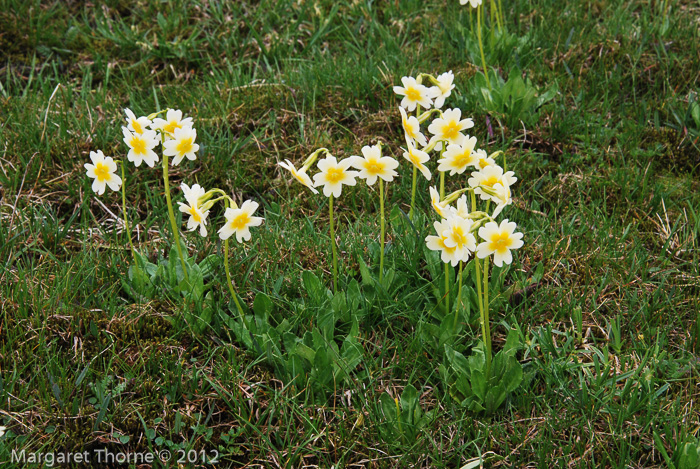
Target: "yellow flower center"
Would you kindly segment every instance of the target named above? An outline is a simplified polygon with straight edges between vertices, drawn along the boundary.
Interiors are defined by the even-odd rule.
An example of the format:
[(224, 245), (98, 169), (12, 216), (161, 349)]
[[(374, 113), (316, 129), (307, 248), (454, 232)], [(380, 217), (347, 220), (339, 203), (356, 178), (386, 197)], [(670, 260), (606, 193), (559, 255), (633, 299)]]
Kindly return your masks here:
[(365, 168), (367, 172), (374, 175), (383, 173), (385, 171), (384, 164), (383, 164), (377, 160), (372, 160), (366, 164)]
[(421, 99), (421, 95), (419, 91), (412, 87), (410, 87), (406, 89), (406, 96), (409, 100), (414, 101), (418, 101)]
[(493, 185), (501, 181), (500, 180), (497, 176), (491, 176), (488, 178), (483, 180), (480, 184), (484, 186), (493, 187)]
[(459, 155), (456, 156), (454, 160), (454, 166), (460, 168), (470, 163), (471, 159), (471, 150), (467, 149), (463, 154)]
[(478, 163), (480, 168), (481, 169), (483, 169), (491, 164), (484, 158), (480, 158)]
[(452, 120), (443, 127), (443, 136), (445, 139), (452, 140), (456, 139), (459, 132), (459, 127), (456, 121)]
[(103, 182), (111, 179), (109, 167), (105, 164), (101, 163), (97, 163), (95, 166), (95, 175), (98, 181)]
[(502, 254), (509, 248), (512, 243), (509, 233), (498, 233), (493, 236), (490, 243), (489, 248), (497, 252)]
[(413, 152), (409, 152), (409, 158), (412, 164), (413, 164), (418, 167), (422, 166), (421, 165), (420, 161), (417, 155), (416, 156)]
[(195, 222), (200, 223), (202, 220), (201, 216), (199, 214), (195, 209), (196, 208), (192, 207), (189, 210), (190, 215), (191, 215)]
[(184, 138), (178, 142), (177, 147), (176, 145), (176, 150), (180, 155), (184, 155), (191, 152), (193, 147), (192, 142), (192, 138), (190, 137), (188, 138)]
[(146, 141), (143, 139), (136, 136), (132, 139), (131, 143), (133, 151), (138, 154), (145, 154), (147, 150), (146, 149)]
[(169, 121), (163, 128), (164, 131), (172, 134), (176, 128), (182, 128), (182, 126), (176, 121)]
[(141, 134), (143, 133), (143, 128), (141, 124), (136, 120), (133, 120), (132, 118), (131, 123), (133, 128), (136, 133)]
[(344, 175), (344, 170), (340, 168), (329, 168), (327, 172), (327, 176), (326, 177), (327, 181), (334, 184), (338, 182), (344, 178), (345, 174)]
[(407, 135), (414, 139), (417, 137), (416, 132), (412, 125), (405, 119), (403, 119), (403, 126), (405, 131)]
[(235, 217), (231, 222), (231, 226), (234, 230), (238, 230), (243, 229), (250, 223), (251, 219), (248, 214), (244, 212)]
[(450, 247), (446, 246), (444, 242), (447, 238), (448, 237), (440, 236), (438, 241), (438, 245), (445, 251), (449, 254), (450, 254), (456, 250), (457, 249), (456, 245), (455, 247)]
[(457, 247), (465, 246), (467, 242), (467, 238), (463, 231), (461, 227), (455, 227), (452, 231), (452, 236), (453, 240), (457, 243)]

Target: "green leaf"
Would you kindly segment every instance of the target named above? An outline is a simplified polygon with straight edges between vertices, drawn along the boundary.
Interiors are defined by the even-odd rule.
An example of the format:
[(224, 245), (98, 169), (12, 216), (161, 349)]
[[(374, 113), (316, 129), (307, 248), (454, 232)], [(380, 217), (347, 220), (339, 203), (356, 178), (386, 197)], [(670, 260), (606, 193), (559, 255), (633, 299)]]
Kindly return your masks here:
[(317, 321), (318, 328), (319, 328), (324, 338), (329, 341), (333, 340), (334, 336), (335, 328), (335, 315), (333, 309), (327, 309), (320, 314)]
[(503, 376), (501, 381), (505, 388), (507, 392), (511, 392), (515, 391), (523, 380), (523, 373), (521, 364), (517, 360), (516, 358), (512, 356), (508, 358), (506, 369)]
[(487, 384), (486, 377), (481, 371), (476, 369), (472, 369), (470, 382), (472, 391), (482, 402), (485, 400), (487, 392)]
[(398, 418), (396, 404), (395, 400), (387, 393), (382, 393), (379, 399), (382, 410), (386, 419), (391, 423), (396, 422)]
[(520, 346), (519, 341), (519, 332), (515, 329), (511, 329), (508, 333), (507, 339), (502, 351), (506, 356), (514, 356)]
[(304, 271), (302, 274), (302, 281), (305, 289), (311, 300), (318, 304), (322, 304), (325, 299), (325, 288), (315, 274), (311, 271)]
[(347, 301), (349, 310), (351, 314), (356, 315), (359, 313), (360, 306), (363, 301), (361, 293), (359, 284), (356, 279), (352, 279), (348, 285), (346, 293)]
[(265, 322), (267, 322), (268, 318), (272, 311), (273, 305), (271, 299), (264, 293), (260, 292), (256, 294), (253, 304), (253, 311), (256, 317)]
[(218, 268), (221, 264), (221, 258), (217, 255), (212, 254), (202, 260), (199, 264), (203, 278), (206, 279), (215, 274)]
[(400, 399), (401, 405), (402, 410), (406, 411), (410, 417), (408, 421), (414, 423), (412, 422), (417, 422), (420, 417), (420, 415), (416, 412), (420, 412), (419, 399), (418, 393), (416, 389), (413, 385), (410, 384), (405, 387)]

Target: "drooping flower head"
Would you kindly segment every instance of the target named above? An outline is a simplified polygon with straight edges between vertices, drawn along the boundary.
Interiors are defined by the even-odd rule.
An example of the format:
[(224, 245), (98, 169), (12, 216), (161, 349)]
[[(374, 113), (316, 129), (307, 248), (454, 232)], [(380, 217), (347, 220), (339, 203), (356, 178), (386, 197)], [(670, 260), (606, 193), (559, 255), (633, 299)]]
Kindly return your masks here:
[(314, 194), (318, 194), (318, 190), (315, 189), (311, 180), (305, 169), (296, 170), (293, 164), (287, 159), (285, 159), (285, 162), (278, 162), (278, 165), (285, 169), (289, 171), (295, 179), (303, 185), (310, 189)]
[(224, 214), (226, 220), (225, 224), (218, 232), (221, 239), (225, 240), (235, 233), (238, 242), (249, 241), (251, 237), (249, 227), (253, 227), (261, 225), (264, 219), (260, 217), (251, 216), (260, 205), (256, 202), (248, 200), (242, 204), (240, 208), (227, 208)]
[(334, 156), (327, 154), (327, 157), (317, 162), (317, 167), (321, 171), (313, 176), (315, 187), (323, 186), (323, 194), (327, 197), (333, 196), (337, 198), (341, 195), (343, 185), (355, 186), (356, 182), (355, 178), (360, 174), (357, 171), (349, 170), (352, 164), (351, 160), (347, 158), (338, 162)]
[(494, 264), (499, 267), (502, 267), (503, 263), (511, 264), (512, 260), (511, 250), (517, 249), (523, 246), (522, 233), (515, 233), (517, 226), (515, 222), (510, 222), (505, 218), (499, 225), (495, 222), (489, 222), (479, 229), (478, 236), (485, 241), (477, 246), (476, 253), (477, 257), (482, 259), (494, 253)]
[(429, 190), (431, 198), (431, 205), (437, 214), (442, 218), (447, 218), (450, 214), (449, 206), (440, 200), (440, 196), (438, 190), (434, 187), (430, 186)]
[(460, 258), (456, 255), (457, 247), (449, 247), (445, 244), (446, 236), (443, 235), (449, 228), (448, 220), (442, 220), (434, 222), (434, 227), (437, 235), (428, 235), (425, 240), (428, 249), (435, 251), (440, 251), (442, 263), (450, 263), (454, 266), (458, 265)]
[(438, 168), (439, 171), (450, 171), (449, 175), (462, 174), (469, 165), (475, 167), (479, 164), (477, 158), (474, 152), (474, 147), (477, 141), (476, 137), (467, 137), (462, 140), (461, 144), (452, 144), (448, 145), (446, 150), (443, 154), (442, 158), (438, 160), (439, 165)]
[(482, 4), (482, 0), (460, 0), (460, 4), (462, 5), (466, 5), (468, 3), (470, 4), (472, 8), (476, 8)]
[(199, 226), (201, 236), (205, 237), (207, 234), (206, 221), (209, 211), (207, 210), (203, 210), (198, 200), (205, 195), (206, 191), (198, 184), (194, 184), (191, 188), (186, 184), (182, 182), (181, 187), (187, 203), (179, 202), (179, 210), (183, 213), (190, 215), (187, 225), (188, 231), (193, 231)]
[(433, 104), (436, 109), (440, 109), (444, 105), (445, 99), (451, 95), (451, 91), (456, 87), (453, 83), (454, 79), (454, 75), (451, 70), (440, 75), (436, 79), (438, 84), (432, 88), (435, 99)]
[(195, 152), (199, 151), (199, 145), (195, 143), (195, 140), (197, 135), (195, 129), (191, 127), (186, 127), (182, 128), (177, 128), (174, 130), (173, 139), (163, 142), (163, 155), (168, 156), (174, 156), (171, 164), (174, 166), (178, 165), (185, 156), (190, 160), (195, 160), (196, 158)]
[(404, 97), (401, 102), (401, 106), (409, 112), (415, 110), (417, 105), (419, 105), (426, 109), (430, 108), (432, 104), (431, 98), (433, 93), (430, 89), (423, 85), (417, 83), (416, 79), (412, 77), (402, 77), (401, 82), (402, 80), (403, 87), (399, 86), (394, 86), (393, 89), (396, 94)]
[(105, 192), (105, 188), (108, 184), (111, 190), (117, 191), (120, 189), (122, 182), (121, 178), (115, 174), (117, 166), (112, 157), (105, 157), (102, 151), (98, 150), (97, 152), (90, 152), (90, 158), (93, 164), (87, 163), (83, 165), (87, 171), (87, 176), (94, 179), (92, 186), (92, 190), (100, 196)]
[(407, 116), (407, 114), (403, 107), (399, 107), (402, 119), (402, 125), (406, 139), (417, 142), (420, 145), (424, 147), (427, 145), (427, 140), (424, 134), (420, 130), (420, 124), (418, 120), (415, 116)]
[[(461, 111), (458, 107), (454, 109), (448, 109), (444, 111), (441, 117), (434, 119), (428, 127), (428, 131), (433, 135), (430, 142), (437, 141), (446, 141), (453, 144), (459, 144), (465, 136), (462, 131), (473, 127), (475, 122), (470, 118), (461, 119)], [(438, 151), (442, 149), (442, 144), (438, 143), (435, 147)]]
[(457, 200), (456, 207), (449, 206), (450, 212), (450, 216), (455, 215), (466, 219), (469, 216), (470, 212), (468, 204), (467, 196), (468, 195), (464, 194)]
[(132, 162), (138, 168), (143, 161), (150, 167), (154, 167), (155, 163), (159, 160), (159, 156), (153, 150), (159, 143), (156, 132), (152, 130), (145, 130), (142, 134), (133, 133), (125, 127), (122, 127), (124, 142), (129, 148), (127, 159)]
[(153, 122), (147, 118), (148, 117), (143, 116), (136, 118), (135, 114), (128, 108), (124, 109), (124, 111), (127, 116), (126, 120), (127, 124), (127, 129), (137, 134), (142, 134), (149, 129)]
[(391, 157), (382, 157), (381, 148), (377, 145), (365, 146), (361, 149), (363, 156), (351, 156), (349, 159), (353, 167), (359, 170), (358, 177), (365, 179), (368, 185), (372, 185), (380, 178), (387, 182), (391, 182), (398, 174), (395, 170), (398, 166), (398, 161)]
[(412, 163), (414, 167), (418, 169), (427, 180), (431, 180), (431, 174), (429, 169), (423, 164), (430, 160), (429, 154), (425, 152), (414, 147), (413, 142), (407, 140), (407, 144), (408, 150), (403, 152), (403, 157)]

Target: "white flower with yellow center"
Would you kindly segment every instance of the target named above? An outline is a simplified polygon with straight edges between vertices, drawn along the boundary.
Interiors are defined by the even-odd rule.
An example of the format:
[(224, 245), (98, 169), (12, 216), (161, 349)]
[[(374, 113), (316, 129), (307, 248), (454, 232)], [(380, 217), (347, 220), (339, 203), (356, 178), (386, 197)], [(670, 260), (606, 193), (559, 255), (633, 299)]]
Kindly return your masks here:
[(348, 158), (339, 162), (331, 155), (327, 155), (324, 159), (319, 161), (317, 165), (320, 172), (314, 175), (314, 187), (323, 186), (323, 194), (327, 197), (333, 196), (337, 198), (341, 195), (343, 185), (355, 186), (356, 182), (355, 178), (360, 174), (357, 171), (349, 170), (353, 162)]
[(441, 117), (434, 119), (428, 127), (428, 131), (433, 135), (430, 142), (439, 141), (435, 147), (438, 151), (442, 149), (442, 141), (446, 141), (449, 144), (460, 144), (465, 137), (461, 131), (474, 127), (472, 118), (461, 119), (461, 110), (457, 108), (454, 109), (449, 109), (444, 111)]
[(517, 226), (515, 222), (510, 222), (505, 218), (499, 225), (495, 222), (489, 222), (484, 226), (479, 229), (478, 234), (484, 241), (477, 246), (476, 255), (480, 260), (494, 253), (494, 264), (499, 267), (502, 267), (503, 263), (511, 264), (512, 260), (511, 250), (517, 249), (523, 246), (522, 233), (514, 233)]
[(470, 187), (474, 188), (474, 193), (480, 195), (481, 200), (487, 200), (492, 197), (481, 188), (491, 189), (498, 183), (509, 187), (517, 181), (517, 177), (514, 177), (514, 172), (509, 171), (504, 174), (502, 168), (496, 164), (492, 164), (479, 171), (472, 172), (472, 177), (468, 179)]
[(127, 124), (127, 129), (137, 134), (142, 134), (149, 129), (153, 122), (147, 118), (148, 117), (143, 116), (136, 118), (135, 114), (131, 110), (127, 108), (124, 111), (127, 116), (126, 120)]
[(108, 184), (111, 190), (117, 191), (120, 189), (122, 182), (121, 178), (115, 174), (117, 166), (112, 157), (105, 157), (102, 151), (98, 150), (97, 152), (90, 152), (90, 158), (93, 164), (87, 163), (83, 165), (87, 171), (87, 176), (94, 179), (92, 186), (92, 190), (100, 196), (105, 192), (105, 188)]
[(447, 218), (450, 214), (450, 209), (448, 204), (446, 204), (440, 200), (440, 196), (438, 190), (434, 187), (431, 186), (429, 189), (431, 200), (431, 206), (439, 216), (443, 218)]
[(402, 126), (406, 137), (412, 139), (410, 140), (415, 141), (420, 145), (424, 147), (427, 145), (427, 140), (423, 133), (420, 130), (420, 124), (418, 120), (415, 116), (407, 116), (407, 114), (403, 107), (399, 107), (402, 119)]
[(353, 167), (359, 170), (358, 177), (366, 180), (367, 184), (371, 186), (380, 178), (387, 182), (391, 182), (398, 174), (395, 170), (399, 165), (398, 161), (391, 157), (382, 157), (380, 148), (377, 144), (373, 146), (365, 146), (361, 149), (363, 156), (351, 156), (349, 159)]
[(442, 263), (450, 263), (454, 266), (456, 266), (460, 259), (456, 255), (457, 247), (448, 247), (445, 243), (446, 238), (443, 234), (449, 227), (449, 226), (446, 220), (443, 220), (434, 222), (434, 226), (437, 236), (431, 235), (427, 236), (425, 240), (428, 249), (435, 251), (440, 251)]
[(469, 255), (476, 250), (476, 238), (471, 232), (473, 221), (456, 215), (452, 215), (447, 218), (447, 226), (441, 234), (444, 239), (444, 243), (446, 247), (455, 249), (455, 257), (465, 262), (469, 259)]
[(160, 159), (153, 149), (159, 144), (156, 132), (152, 130), (147, 130), (140, 134), (132, 132), (125, 127), (122, 128), (124, 138), (123, 140), (130, 149), (127, 155), (127, 159), (132, 162), (138, 168), (143, 161), (150, 167), (154, 167), (155, 163)]
[(431, 174), (429, 169), (423, 164), (430, 160), (429, 154), (425, 152), (416, 148), (411, 141), (407, 141), (408, 150), (403, 152), (403, 157), (412, 163), (414, 167), (418, 169), (427, 180), (431, 180)]
[(178, 165), (185, 156), (190, 160), (195, 160), (196, 158), (195, 152), (199, 151), (199, 145), (194, 143), (197, 135), (196, 130), (191, 127), (186, 127), (184, 128), (176, 128), (174, 132), (174, 139), (163, 142), (163, 155), (168, 156), (174, 156), (171, 164), (174, 166)]
[(470, 4), (472, 8), (476, 8), (482, 4), (482, 0), (460, 0), (460, 4), (462, 5), (466, 5), (468, 3)]
[(393, 90), (397, 95), (404, 96), (400, 105), (408, 111), (412, 111), (415, 110), (417, 105), (419, 105), (426, 109), (430, 108), (432, 104), (431, 98), (433, 94), (426, 86), (417, 83), (416, 79), (412, 77), (402, 77), (401, 82), (402, 80), (403, 87), (394, 85)]
[(187, 225), (188, 231), (193, 231), (199, 226), (200, 234), (203, 237), (207, 236), (206, 221), (209, 211), (205, 211), (200, 207), (199, 202), (200, 197), (204, 196), (206, 192), (199, 184), (194, 184), (191, 188), (186, 184), (182, 182), (181, 187), (187, 203), (179, 202), (179, 210), (183, 213), (190, 215)]
[(495, 164), (495, 160), (487, 154), (485, 150), (481, 149), (477, 149), (475, 152), (477, 161), (476, 168), (482, 170), (488, 166)]
[(468, 203), (467, 195), (465, 193), (457, 200), (456, 207), (449, 206), (450, 216), (458, 216), (466, 219), (470, 213)]
[(436, 79), (438, 84), (432, 88), (435, 99), (433, 104), (436, 109), (440, 109), (444, 105), (445, 99), (451, 95), (451, 91), (456, 87), (453, 83), (454, 79), (454, 74), (450, 71), (439, 75)]
[(253, 227), (261, 225), (264, 219), (261, 217), (254, 217), (252, 215), (260, 205), (256, 202), (248, 200), (243, 203), (240, 208), (227, 208), (224, 214), (226, 221), (225, 225), (218, 231), (219, 235), (222, 240), (228, 239), (231, 235), (235, 233), (238, 242), (248, 241), (251, 237), (249, 227)]
[(479, 163), (473, 149), (477, 141), (476, 137), (465, 137), (460, 144), (452, 144), (448, 145), (446, 150), (438, 161), (439, 165), (438, 170), (443, 172), (450, 171), (449, 175), (462, 174), (468, 166), (475, 166)]
[(166, 119), (159, 118), (155, 118), (151, 126), (152, 129), (161, 131), (163, 141), (165, 141), (174, 138), (174, 134), (176, 129), (192, 128), (193, 124), (192, 118), (190, 117), (182, 119), (183, 113), (179, 110), (168, 109), (166, 115)]
[(318, 194), (318, 190), (315, 189), (311, 180), (309, 176), (304, 169), (299, 170), (297, 171), (293, 164), (287, 159), (285, 159), (285, 162), (279, 162), (278, 165), (287, 170), (291, 172), (292, 176), (299, 182), (303, 185), (310, 189), (314, 194)]
[(492, 189), (494, 194), (491, 194), (491, 198), (497, 205), (492, 215), (492, 218), (496, 218), (506, 206), (512, 204), (512, 198), (509, 184), (495, 183)]

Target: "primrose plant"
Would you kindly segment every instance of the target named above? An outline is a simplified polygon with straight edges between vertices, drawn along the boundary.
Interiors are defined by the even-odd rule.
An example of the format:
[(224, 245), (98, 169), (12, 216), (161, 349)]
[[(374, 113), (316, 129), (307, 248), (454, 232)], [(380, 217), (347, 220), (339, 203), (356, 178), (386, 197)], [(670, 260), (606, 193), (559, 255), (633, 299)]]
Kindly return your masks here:
[[(217, 256), (209, 256), (197, 265), (186, 254), (186, 245), (181, 242), (171, 196), (169, 174), (170, 166), (178, 166), (185, 158), (192, 161), (196, 159), (199, 146), (196, 142), (197, 134), (191, 117), (183, 118), (183, 111), (169, 109), (138, 118), (130, 109), (125, 109), (126, 125), (122, 127), (123, 141), (128, 148), (126, 159), (138, 168), (143, 163), (152, 169), (161, 160), (165, 196), (174, 245), (169, 260), (157, 265), (148, 262), (134, 247), (129, 228), (126, 201), (126, 162), (105, 155), (100, 150), (90, 153), (91, 162), (84, 165), (89, 178), (93, 178), (92, 189), (98, 195), (103, 195), (106, 185), (116, 192), (121, 189), (124, 223), (134, 261), (129, 270), (129, 277), (133, 285), (132, 291), (140, 296), (153, 297), (158, 287), (180, 294), (198, 304), (202, 302), (204, 294), (204, 280), (213, 274), (218, 263)], [(189, 231), (197, 230), (202, 237), (208, 236), (207, 224), (210, 212), (216, 202), (223, 202), (225, 223), (218, 231), (219, 236), (224, 242), (224, 263), (228, 287), (239, 312), (243, 316), (243, 311), (234, 289), (228, 265), (228, 239), (235, 234), (239, 243), (252, 239), (249, 228), (261, 225), (264, 219), (253, 215), (259, 206), (257, 202), (246, 200), (240, 207), (226, 192), (217, 188), (206, 190), (198, 184), (189, 185), (182, 181), (180, 186), (185, 202), (178, 202), (179, 210), (185, 216), (189, 215), (186, 226)], [(211, 296), (207, 294), (206, 302), (209, 306), (207, 313), (211, 315)], [(162, 159), (156, 151), (160, 146)], [(119, 164), (121, 176), (116, 174)], [(172, 157), (171, 165), (167, 164)]]
[[(522, 371), (514, 355), (517, 348), (511, 336), (508, 349), (500, 351), (494, 359), (492, 352), (489, 311), (489, 270), (491, 262), (500, 268), (513, 262), (512, 251), (523, 246), (523, 234), (516, 231), (517, 224), (507, 219), (497, 220), (505, 208), (512, 203), (511, 187), (517, 180), (513, 171), (507, 171), (504, 154), (502, 167), (495, 162), (501, 151), (488, 155), (484, 150), (476, 148), (477, 138), (464, 132), (475, 126), (471, 118), (463, 118), (461, 109), (438, 109), (445, 101), (436, 99), (452, 82), (454, 76), (449, 72), (436, 78), (427, 74), (420, 74), (417, 79), (405, 77), (401, 80), (405, 87), (394, 87), (395, 93), (403, 97), (400, 110), (407, 150), (404, 156), (414, 165), (414, 176), (419, 169), (430, 181), (430, 173), (425, 164), (429, 161), (431, 152), (438, 152), (439, 187), (429, 187), (431, 206), (439, 219), (432, 224), (436, 233), (426, 236), (427, 249), (439, 252), (445, 267), (443, 306), (446, 314), (450, 315), (450, 269), (459, 266), (457, 297), (452, 328), (456, 335), (462, 302), (464, 265), (472, 261), (483, 341), (475, 348), (473, 357), (463, 366), (462, 355), (445, 345), (449, 368), (443, 366), (443, 375), (453, 390), (458, 389), (463, 403), (475, 409), (492, 411), (502, 403), (505, 396), (519, 385)], [(445, 195), (445, 175), (461, 177), (468, 170), (471, 176), (467, 180), (464, 188)], [(426, 128), (431, 137), (427, 140), (420, 126), (435, 116)], [(435, 85), (431, 89), (421, 84), (426, 79)], [(416, 109), (416, 116), (408, 117), (406, 113)], [(420, 106), (429, 109), (421, 114)], [(411, 215), (415, 198), (412, 194)], [(416, 191), (414, 178), (412, 193)]]

